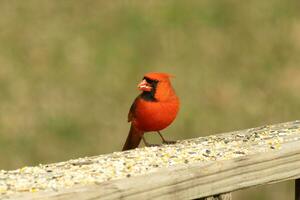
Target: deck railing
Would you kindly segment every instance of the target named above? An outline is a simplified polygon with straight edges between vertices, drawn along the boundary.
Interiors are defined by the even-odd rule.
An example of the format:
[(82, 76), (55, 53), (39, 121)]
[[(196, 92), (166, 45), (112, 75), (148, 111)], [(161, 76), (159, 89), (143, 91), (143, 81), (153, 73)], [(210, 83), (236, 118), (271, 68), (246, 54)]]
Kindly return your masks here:
[(254, 186), (279, 182), (295, 179), (295, 199), (299, 200), (300, 181), (296, 179), (300, 178), (300, 121), (291, 122), (214, 135), (181, 141), (173, 145), (167, 145), (156, 147), (141, 148), (129, 151), (71, 160), (64, 162), (32, 167), (26, 167), (12, 171), (0, 171), (0, 199), (18, 199), (27, 200), (32, 199), (51, 200), (74, 199), (80, 200), (111, 199), (231, 199), (230, 192)]

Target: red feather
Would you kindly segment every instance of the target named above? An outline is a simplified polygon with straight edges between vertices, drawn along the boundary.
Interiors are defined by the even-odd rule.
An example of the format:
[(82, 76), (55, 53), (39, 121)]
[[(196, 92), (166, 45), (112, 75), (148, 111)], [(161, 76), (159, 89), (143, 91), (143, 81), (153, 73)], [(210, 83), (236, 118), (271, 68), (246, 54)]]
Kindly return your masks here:
[[(128, 116), (128, 121), (131, 122), (131, 127), (126, 141), (124, 145), (123, 150), (127, 150), (135, 148), (138, 146), (145, 132), (158, 131), (162, 130), (169, 126), (175, 119), (179, 109), (179, 101), (178, 97), (177, 97), (169, 79), (170, 75), (163, 73), (149, 73), (144, 76), (144, 80), (139, 85), (140, 89), (144, 92), (138, 96), (135, 100), (130, 109)], [(151, 87), (153, 91), (149, 91), (149, 87)], [(146, 96), (150, 96), (150, 100), (149, 97), (145, 98)], [(147, 83), (146, 81), (151, 82)]]

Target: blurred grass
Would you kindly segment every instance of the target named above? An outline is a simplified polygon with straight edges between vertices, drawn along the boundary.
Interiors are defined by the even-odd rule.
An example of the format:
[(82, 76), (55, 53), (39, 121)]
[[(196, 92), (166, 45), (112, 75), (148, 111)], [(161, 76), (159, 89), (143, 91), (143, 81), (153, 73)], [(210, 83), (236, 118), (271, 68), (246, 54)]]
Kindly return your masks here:
[[(12, 169), (26, 165), (54, 162), (78, 157), (106, 153), (120, 150), (128, 131), (126, 119), (128, 110), (134, 98), (137, 94), (136, 85), (146, 71), (162, 71), (171, 73), (176, 76), (173, 82), (182, 103), (181, 111), (176, 121), (171, 127), (164, 131), (168, 138), (179, 139), (195, 137), (267, 124), (299, 119), (300, 107), (300, 24), (299, 1), (294, 0), (282, 1), (278, 0), (241, 2), (232, 0), (210, 1), (142, 1), (38, 1), (34, 0), (20, 1), (0, 1), (0, 168)], [(291, 199), (291, 184), (283, 183), (279, 185), (259, 187), (235, 194), (250, 199)], [(156, 140), (155, 136), (148, 135), (152, 140)]]

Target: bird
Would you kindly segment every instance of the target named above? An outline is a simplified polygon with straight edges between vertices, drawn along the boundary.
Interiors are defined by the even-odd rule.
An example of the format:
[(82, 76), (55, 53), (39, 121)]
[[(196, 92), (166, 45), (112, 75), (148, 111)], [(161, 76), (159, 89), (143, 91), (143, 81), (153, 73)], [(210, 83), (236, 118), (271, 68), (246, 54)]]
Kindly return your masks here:
[(166, 73), (153, 72), (145, 74), (142, 80), (138, 85), (138, 88), (141, 92), (135, 99), (133, 103), (130, 108), (128, 115), (128, 122), (131, 122), (130, 130), (125, 143), (123, 147), (122, 151), (124, 151), (132, 149), (137, 148), (142, 138), (145, 146), (154, 146), (147, 142), (144, 136), (144, 133), (149, 132), (157, 132), (162, 139), (162, 143), (167, 144), (171, 144), (176, 142), (166, 140), (162, 135), (160, 131), (164, 129), (170, 125), (175, 119), (179, 110), (180, 102), (171, 84), (170, 78), (174, 76)]

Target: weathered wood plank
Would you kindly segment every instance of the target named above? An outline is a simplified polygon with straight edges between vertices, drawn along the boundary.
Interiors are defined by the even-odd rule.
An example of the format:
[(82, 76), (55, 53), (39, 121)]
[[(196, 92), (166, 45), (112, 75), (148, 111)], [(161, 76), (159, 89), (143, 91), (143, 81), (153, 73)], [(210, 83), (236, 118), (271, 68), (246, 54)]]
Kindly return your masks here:
[[(300, 123), (298, 121), (277, 125), (267, 126), (214, 136), (186, 141), (180, 142), (179, 144), (157, 148), (150, 148), (150, 152), (145, 149), (140, 149), (133, 152), (121, 153), (117, 160), (129, 155), (140, 154), (137, 158), (139, 161), (131, 157), (126, 162), (132, 161), (132, 167), (135, 171), (134, 165), (143, 165), (144, 160), (151, 170), (142, 171), (142, 173), (132, 173), (128, 179), (122, 176), (118, 179), (106, 180), (92, 184), (84, 184), (74, 185), (70, 188), (59, 188), (58, 191), (41, 191), (33, 194), (28, 192), (2, 195), (2, 197), (8, 199), (38, 199), (45, 200), (76, 199), (81, 200), (106, 199), (192, 199), (211, 196), (249, 187), (300, 178)], [(161, 166), (152, 169), (145, 157), (151, 157), (151, 152), (157, 154), (161, 151), (175, 154), (166, 159), (167, 164), (174, 161), (176, 164)], [(184, 150), (178, 150), (179, 146), (181, 148), (191, 149), (191, 147), (198, 149), (196, 157), (192, 157)], [(183, 162), (175, 162), (173, 156), (182, 156)], [(159, 156), (154, 156), (155, 162), (160, 163)], [(94, 163), (94, 159), (88, 158), (90, 162)], [(173, 148), (179, 152), (178, 154), (174, 153)], [(193, 154), (195, 151), (188, 151)], [(208, 159), (201, 159), (208, 157)]]
[(274, 153), (267, 153), (263, 156), (257, 155), (246, 156), (232, 160), (213, 162), (186, 167), (175, 167), (171, 169), (163, 169), (159, 172), (151, 174), (129, 178), (125, 180), (118, 180), (95, 185), (73, 188), (58, 192), (48, 192), (34, 196), (30, 195), (26, 197), (22, 195), (20, 199), (75, 199), (88, 200), (100, 198), (103, 199), (168, 199), (172, 198), (179, 199), (188, 199), (208, 196), (253, 186), (269, 183), (279, 182), (285, 180), (300, 178), (300, 145), (298, 141), (289, 147), (291, 148), (285, 148)]

